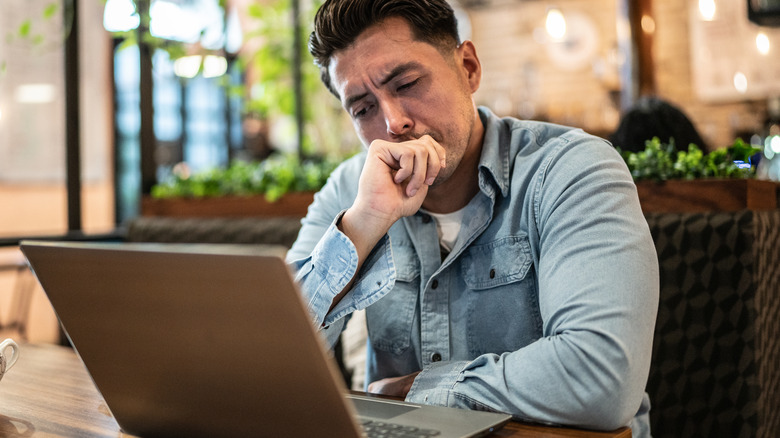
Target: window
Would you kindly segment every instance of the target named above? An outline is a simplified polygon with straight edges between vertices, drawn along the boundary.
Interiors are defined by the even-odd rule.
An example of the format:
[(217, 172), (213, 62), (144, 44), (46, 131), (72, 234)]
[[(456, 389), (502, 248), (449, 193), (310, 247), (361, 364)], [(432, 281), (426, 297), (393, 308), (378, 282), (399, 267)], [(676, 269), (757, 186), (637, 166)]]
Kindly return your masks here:
[[(160, 41), (172, 42), (179, 49), (193, 52), (175, 60), (163, 49), (151, 49), (152, 86), (143, 86), (140, 73), (143, 64), (138, 46), (130, 41), (116, 40), (114, 55), (114, 86), (117, 153), (117, 216), (120, 222), (137, 216), (141, 198), (149, 179), (160, 181), (168, 177), (176, 163), (185, 162), (194, 171), (225, 165), (242, 149), (241, 99), (227, 94), (230, 85), (243, 82), (237, 69), (229, 60), (231, 51), (237, 51), (242, 41), (237, 16), (233, 15), (226, 21), (224, 12), (217, 0), (152, 0), (148, 3), (150, 20), (149, 33)], [(108, 0), (105, 7), (104, 26), (113, 32), (134, 31), (141, 21), (131, 0)], [(151, 135), (140, 132), (149, 129), (141, 124), (141, 108), (142, 93), (151, 93), (153, 118)], [(149, 175), (141, 162), (142, 138), (152, 137), (153, 175)]]
[[(66, 135), (68, 118), (66, 114), (65, 40), (73, 28), (70, 21), (72, 0), (5, 0), (0, 18), (0, 28), (3, 34), (0, 40), (0, 207), (0, 239), (12, 241), (15, 237), (43, 235), (64, 235), (69, 231), (66, 154)], [(81, 34), (79, 51), (86, 54), (79, 63), (81, 88), (79, 99), (81, 106), (80, 142), (81, 150), (80, 230), (86, 233), (105, 233), (116, 227), (114, 218), (110, 62), (110, 40), (102, 28), (102, 4), (98, 2), (82, 2), (78, 30)]]
[[(153, 88), (156, 180), (161, 181), (167, 178), (178, 163), (185, 162), (193, 172), (226, 165), (243, 150), (241, 123), (241, 98), (228, 95), (226, 83), (240, 83), (241, 79), (234, 67), (229, 72), (226, 66), (215, 74), (209, 75), (204, 67), (197, 67), (191, 77), (183, 76), (165, 51), (158, 50), (152, 58)], [(120, 222), (137, 216), (141, 193), (141, 176), (139, 136), (140, 121), (139, 51), (137, 45), (118, 49), (114, 54), (115, 82), (117, 158), (118, 215)], [(198, 66), (204, 61), (197, 60)]]

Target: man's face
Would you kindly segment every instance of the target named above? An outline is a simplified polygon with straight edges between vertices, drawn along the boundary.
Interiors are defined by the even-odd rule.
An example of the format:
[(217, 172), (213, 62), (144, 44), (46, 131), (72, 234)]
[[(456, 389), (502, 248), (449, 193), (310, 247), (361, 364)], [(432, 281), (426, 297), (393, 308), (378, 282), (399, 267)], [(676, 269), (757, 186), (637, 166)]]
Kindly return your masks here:
[(334, 54), (329, 65), (331, 83), (339, 95), (343, 106), (350, 116), (360, 139), (367, 146), (376, 139), (399, 142), (421, 137), (427, 133), (445, 148), (447, 166), (439, 175), (435, 184), (447, 180), (455, 170), (469, 147), (479, 147), (482, 138), (472, 139), (474, 124), (479, 122), (472, 96), (479, 84), (479, 63), (470, 43), (465, 43), (451, 52), (444, 54), (431, 44), (415, 40), (411, 28), (404, 19), (391, 18), (364, 31), (352, 45)]

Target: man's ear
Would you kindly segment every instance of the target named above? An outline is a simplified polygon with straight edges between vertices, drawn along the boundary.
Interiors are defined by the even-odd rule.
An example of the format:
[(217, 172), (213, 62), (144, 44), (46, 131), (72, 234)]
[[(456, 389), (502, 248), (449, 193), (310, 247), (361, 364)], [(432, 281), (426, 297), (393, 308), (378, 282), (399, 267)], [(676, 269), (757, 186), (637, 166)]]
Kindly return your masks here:
[(481, 82), (481, 64), (478, 58), (474, 44), (471, 41), (467, 40), (461, 43), (457, 50), (461, 58), (463, 67), (466, 73), (466, 78), (469, 84), (472, 93), (477, 91)]

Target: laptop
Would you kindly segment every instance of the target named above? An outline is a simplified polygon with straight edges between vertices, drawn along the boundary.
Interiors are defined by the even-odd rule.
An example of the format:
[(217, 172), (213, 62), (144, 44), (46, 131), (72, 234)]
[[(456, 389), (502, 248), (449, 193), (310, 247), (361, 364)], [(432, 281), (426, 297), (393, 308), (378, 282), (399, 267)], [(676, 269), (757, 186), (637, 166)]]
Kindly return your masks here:
[(485, 435), (509, 422), (510, 415), (420, 405), (349, 393), (308, 313), (284, 260), (285, 248), (276, 246), (121, 243), (24, 242), (20, 246), (52, 305), (64, 331), (123, 432), (144, 437), (168, 436), (209, 437), (227, 436), (300, 437), (362, 437), (365, 429), (386, 424), (409, 432), (420, 431), (436, 437), (465, 437)]

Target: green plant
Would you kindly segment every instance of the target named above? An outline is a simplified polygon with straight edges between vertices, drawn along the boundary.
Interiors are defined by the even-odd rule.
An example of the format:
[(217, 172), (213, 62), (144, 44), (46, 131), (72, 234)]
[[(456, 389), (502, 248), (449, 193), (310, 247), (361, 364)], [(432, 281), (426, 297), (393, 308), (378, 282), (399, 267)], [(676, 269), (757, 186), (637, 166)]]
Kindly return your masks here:
[(743, 168), (734, 161), (748, 162), (749, 157), (761, 151), (738, 138), (729, 148), (721, 148), (706, 154), (696, 144), (688, 144), (688, 151), (677, 151), (672, 138), (668, 143), (662, 143), (658, 137), (646, 141), (645, 150), (638, 152), (623, 151), (621, 154), (626, 162), (635, 181), (646, 180), (691, 179), (710, 178), (750, 178), (754, 176), (756, 170), (749, 166)]
[(338, 99), (334, 98), (320, 82), (320, 73), (307, 49), (308, 37), (312, 30), (313, 16), (323, 0), (312, 0), (297, 18), (301, 27), (300, 44), (296, 49), (294, 34), (295, 28), (294, 17), (288, 0), (273, 0), (268, 2), (250, 4), (245, 12), (254, 27), (247, 35), (248, 40), (254, 39), (260, 44), (255, 51), (240, 56), (238, 60), (243, 70), (249, 73), (251, 80), (246, 95), (246, 111), (264, 119), (272, 119), (280, 117), (295, 117), (295, 50), (299, 50), (301, 57), (299, 68), (302, 99), (301, 113), (303, 125), (301, 152), (303, 156), (318, 155), (344, 156), (353, 153), (360, 144), (353, 132)]
[(275, 201), (288, 192), (317, 191), (322, 187), (340, 161), (332, 159), (308, 159), (301, 162), (295, 154), (278, 154), (259, 162), (234, 161), (227, 169), (215, 168), (191, 174), (186, 167), (177, 167), (167, 181), (153, 186), (151, 194), (153, 198), (198, 198), (222, 196), (248, 196), (262, 194), (270, 202)]
[[(28, 41), (35, 45), (39, 45), (44, 43), (44, 36), (40, 29), (36, 29), (33, 18), (28, 17), (20, 22), (15, 32), (9, 32), (5, 35), (7, 43), (15, 40), (24, 41)], [(59, 11), (60, 7), (59, 2), (50, 2), (42, 6), (41, 17), (44, 26), (50, 26), (49, 22), (54, 18)], [(68, 19), (65, 23), (68, 25), (65, 34), (68, 34), (70, 22)]]
[[(70, 33), (72, 22), (72, 0), (62, 0), (62, 2), (56, 1), (30, 3), (24, 6), (25, 10), (21, 15), (22, 19), (10, 29), (3, 29), (3, 37), (6, 44), (19, 44), (36, 52), (46, 51), (52, 47), (58, 48)], [(7, 67), (7, 60), (0, 58), (0, 75), (5, 74)], [(60, 29), (61, 34), (52, 39), (52, 29)]]
[(250, 38), (257, 38), (260, 45), (253, 53), (238, 59), (243, 68), (253, 71), (254, 77), (250, 89), (246, 109), (262, 118), (267, 118), (275, 114), (293, 115), (295, 109), (293, 71), (293, 24), (288, 2), (284, 0), (261, 4), (255, 3), (249, 5), (245, 12), (257, 27), (246, 36)]

